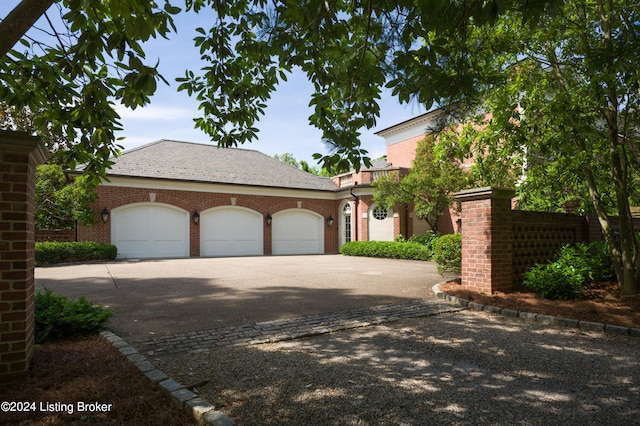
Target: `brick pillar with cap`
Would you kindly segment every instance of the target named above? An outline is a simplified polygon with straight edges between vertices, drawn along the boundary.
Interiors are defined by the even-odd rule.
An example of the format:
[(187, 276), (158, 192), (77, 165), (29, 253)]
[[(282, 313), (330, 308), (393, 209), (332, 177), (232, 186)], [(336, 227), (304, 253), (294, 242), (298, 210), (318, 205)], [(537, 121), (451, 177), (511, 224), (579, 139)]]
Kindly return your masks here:
[(471, 290), (490, 294), (496, 291), (507, 291), (512, 289), (513, 285), (512, 260), (512, 227), (511, 200), (515, 194), (513, 190), (501, 188), (484, 187), (458, 192), (455, 196), (461, 204), (462, 244), (462, 286)]
[(33, 352), (35, 319), (34, 306), (35, 228), (34, 222), (35, 202), (35, 180), (36, 166), (45, 161), (47, 154), (39, 139), (26, 133), (6, 131), (0, 131), (0, 383), (6, 383), (17, 380), (25, 375)]

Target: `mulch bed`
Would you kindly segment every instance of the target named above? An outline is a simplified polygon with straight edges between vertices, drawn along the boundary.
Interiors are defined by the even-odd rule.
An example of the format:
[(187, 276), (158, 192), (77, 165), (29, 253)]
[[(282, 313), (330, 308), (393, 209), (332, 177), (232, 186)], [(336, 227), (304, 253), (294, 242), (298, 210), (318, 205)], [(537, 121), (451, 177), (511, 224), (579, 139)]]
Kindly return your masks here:
[(619, 284), (612, 282), (593, 283), (579, 298), (570, 300), (553, 300), (543, 299), (535, 293), (527, 291), (516, 291), (507, 293), (499, 292), (491, 294), (478, 293), (464, 289), (458, 282), (450, 282), (439, 286), (442, 291), (457, 297), (485, 305), (492, 305), (524, 312), (529, 312), (585, 321), (640, 328), (640, 295), (620, 297)]
[[(98, 424), (133, 425), (191, 425), (196, 424), (192, 418), (173, 404), (167, 392), (149, 380), (108, 342), (99, 335), (84, 338), (45, 344), (36, 348), (26, 380), (16, 384), (0, 388), (0, 401), (27, 402), (28, 412), (4, 412), (0, 414), (0, 423), (15, 425), (75, 425)], [(83, 403), (100, 405), (87, 405), (83, 407)]]

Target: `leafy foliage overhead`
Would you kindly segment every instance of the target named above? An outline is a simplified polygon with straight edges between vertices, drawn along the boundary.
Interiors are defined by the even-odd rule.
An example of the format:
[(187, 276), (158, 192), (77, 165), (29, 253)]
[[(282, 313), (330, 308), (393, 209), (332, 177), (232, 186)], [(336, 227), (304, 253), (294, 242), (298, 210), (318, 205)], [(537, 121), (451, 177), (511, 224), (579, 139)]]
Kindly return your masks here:
[[(446, 0), (419, 2), (404, 0), (373, 2), (369, 1), (313, 0), (304, 2), (251, 0), (155, 0), (107, 0), (91, 2), (84, 0), (22, 0), (14, 11), (0, 22), (0, 98), (18, 110), (27, 109), (36, 114), (36, 126), (65, 136), (74, 143), (66, 162), (72, 168), (79, 163), (88, 163), (87, 173), (102, 174), (119, 148), (114, 139), (120, 118), (113, 108), (116, 101), (133, 108), (147, 104), (161, 78), (154, 63), (145, 58), (143, 42), (153, 37), (168, 37), (174, 29), (172, 16), (180, 11), (213, 14), (210, 27), (198, 29), (194, 51), (206, 64), (201, 70), (186, 70), (178, 88), (197, 97), (202, 114), (194, 123), (221, 146), (235, 146), (257, 138), (257, 123), (271, 94), (295, 67), (302, 70), (316, 89), (309, 102), (315, 110), (308, 120), (320, 129), (331, 153), (315, 155), (324, 165), (337, 164), (340, 170), (370, 162), (359, 141), (360, 130), (373, 128), (380, 113), (378, 101), (385, 84), (403, 103), (413, 99), (427, 106), (461, 99), (465, 89), (480, 82), (473, 55), (444, 56), (447, 39), (463, 37), (468, 24), (494, 21), (501, 11), (520, 9), (527, 20), (559, 1), (490, 0), (485, 2), (461, 2)], [(51, 4), (45, 16), (47, 24), (17, 41)], [(451, 72), (450, 64), (459, 65), (457, 72)]]
[[(120, 128), (119, 115), (114, 111), (114, 102), (119, 102), (128, 107), (135, 108), (147, 104), (161, 78), (156, 69), (157, 64), (146, 64), (142, 43), (152, 37), (165, 37), (174, 29), (171, 16), (180, 10), (166, 2), (161, 8), (155, 1), (126, 1), (112, 0), (93, 2), (78, 0), (64, 0), (57, 2), (36, 2), (55, 4), (45, 15), (45, 26), (35, 29), (22, 38), (9, 52), (3, 53), (0, 63), (0, 98), (18, 113), (34, 114), (33, 123), (39, 134), (55, 134), (71, 142), (65, 162), (72, 170), (78, 163), (86, 163), (88, 175), (100, 175), (111, 164), (110, 157), (120, 152), (113, 133)], [(9, 37), (26, 15), (37, 14), (39, 9), (29, 7), (33, 0), (23, 0), (16, 9), (17, 13), (10, 13), (0, 24), (0, 38)]]

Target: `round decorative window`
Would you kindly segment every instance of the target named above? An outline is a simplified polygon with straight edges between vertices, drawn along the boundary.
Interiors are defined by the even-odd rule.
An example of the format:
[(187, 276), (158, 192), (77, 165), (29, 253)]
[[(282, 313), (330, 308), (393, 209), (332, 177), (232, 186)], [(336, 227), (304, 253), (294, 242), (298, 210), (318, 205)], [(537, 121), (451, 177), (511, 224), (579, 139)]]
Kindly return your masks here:
[(348, 202), (344, 207), (343, 210), (343, 214), (351, 214), (351, 206)]
[(379, 206), (374, 209), (373, 214), (374, 218), (378, 220), (383, 220), (387, 218), (388, 214), (387, 210)]

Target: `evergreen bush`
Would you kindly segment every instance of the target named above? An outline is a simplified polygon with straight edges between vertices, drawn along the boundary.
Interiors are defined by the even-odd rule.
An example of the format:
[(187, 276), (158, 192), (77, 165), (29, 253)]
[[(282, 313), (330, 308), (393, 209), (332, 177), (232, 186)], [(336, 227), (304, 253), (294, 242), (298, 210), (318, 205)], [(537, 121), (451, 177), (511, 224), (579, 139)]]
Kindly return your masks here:
[(436, 238), (434, 245), (434, 259), (438, 265), (438, 272), (443, 275), (446, 273), (451, 273), (459, 275), (461, 273), (462, 253), (462, 234), (446, 234)]
[(52, 340), (94, 334), (102, 330), (103, 326), (112, 314), (110, 310), (94, 304), (82, 297), (76, 300), (70, 300), (64, 296), (55, 295), (49, 288), (35, 294), (35, 341), (39, 344)]
[(375, 241), (352, 241), (341, 246), (340, 251), (343, 255), (352, 256), (358, 256), (416, 260), (422, 260), (424, 261), (431, 260), (432, 256), (431, 252), (428, 247), (417, 243), (405, 242)]
[(73, 262), (79, 262), (97, 260), (112, 260), (116, 258), (117, 254), (117, 246), (93, 242), (37, 242), (35, 246), (35, 261), (38, 266), (50, 264)]

